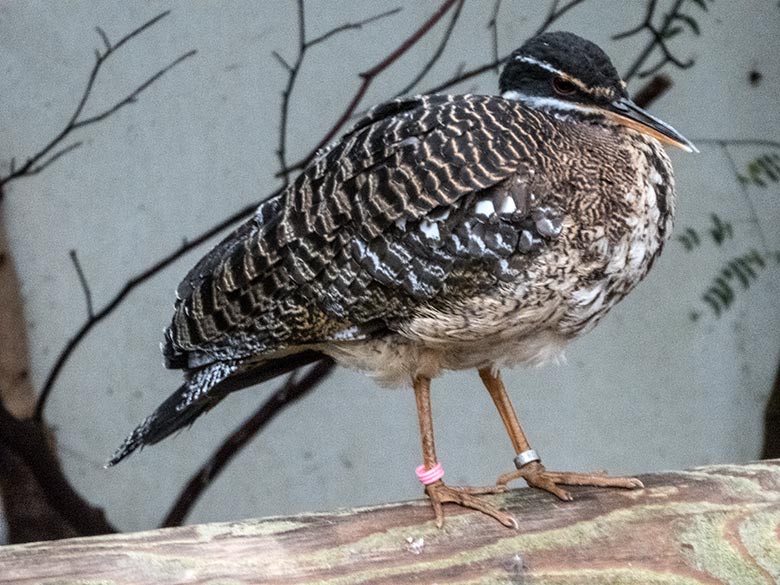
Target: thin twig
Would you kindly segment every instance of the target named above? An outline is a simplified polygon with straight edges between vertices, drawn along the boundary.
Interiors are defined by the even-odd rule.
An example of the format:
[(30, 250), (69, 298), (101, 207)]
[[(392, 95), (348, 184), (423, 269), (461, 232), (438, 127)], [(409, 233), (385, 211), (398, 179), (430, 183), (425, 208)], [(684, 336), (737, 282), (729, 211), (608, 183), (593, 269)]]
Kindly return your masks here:
[(357, 22), (347, 23), (334, 28), (313, 39), (306, 41), (306, 48), (309, 48), (320, 43), (337, 34), (343, 32), (350, 30), (361, 29), (365, 25), (396, 14), (402, 11), (402, 7), (397, 7)]
[[(257, 204), (253, 203), (237, 211), (194, 238), (181, 245), (178, 249), (164, 257), (145, 270), (128, 280), (115, 296), (99, 311), (94, 314), (92, 318), (86, 320), (75, 334), (66, 344), (57, 357), (47, 376), (37, 401), (34, 416), (35, 420), (41, 421), (47, 400), (52, 389), (58, 378), (61, 371), (73, 353), (94, 327), (110, 315), (132, 291), (180, 258), (191, 250), (238, 221), (246, 218), (256, 209)], [(279, 188), (268, 197), (273, 197), (281, 192), (283, 188)]]
[(437, 48), (418, 74), (409, 84), (395, 94), (395, 98), (406, 94), (416, 87), (429, 72), (442, 55), (451, 37), (456, 24), (462, 11), (465, 0), (458, 0), (458, 2), (443, 36)]
[(287, 167), (286, 154), (287, 128), (288, 122), (290, 97), (292, 93), (306, 50), (305, 13), (305, 6), (303, 0), (297, 0), (298, 28), (298, 49), (296, 59), (293, 65), (288, 65), (286, 61), (277, 55), (278, 59), (287, 66), (288, 74), (288, 79), (286, 87), (282, 92), (282, 97), (278, 146), (276, 152), (279, 162), (282, 175), (286, 185), (289, 181), (289, 176), (290, 172)]
[(620, 33), (612, 35), (612, 40), (622, 40), (631, 36), (633, 36), (643, 31), (647, 27), (647, 23), (651, 23), (656, 9), (657, 0), (649, 0), (647, 4), (645, 16), (642, 22), (636, 26)]
[(108, 58), (127, 42), (135, 38), (170, 14), (170, 11), (165, 11), (124, 36), (117, 43), (112, 45), (106, 33), (99, 27), (95, 29), (105, 45), (105, 51), (95, 50), (96, 58), (77, 106), (62, 130), (41, 149), (27, 159), (24, 164), (18, 167), (14, 163), (7, 175), (0, 177), (0, 201), (3, 199), (5, 185), (18, 178), (36, 175), (60, 158), (81, 146), (83, 142), (76, 142), (59, 150), (55, 150), (63, 141), (75, 131), (103, 120), (129, 104), (134, 103), (142, 92), (177, 65), (196, 54), (194, 50), (187, 52), (150, 77), (127, 96), (107, 109), (95, 115), (80, 119), (102, 67)]
[[(496, 59), (489, 63), (464, 71), (461, 66), (454, 75), (437, 85), (428, 89), (423, 93), (428, 94), (439, 93), (465, 81), (478, 76), (492, 69), (496, 70), (504, 63), (508, 60), (510, 55), (506, 55)], [(532, 35), (535, 36), (544, 32), (555, 22), (572, 9), (581, 4), (585, 0), (571, 0), (558, 9), (558, 2), (554, 1), (545, 19)]]
[(75, 249), (71, 249), (69, 252), (70, 257), (77, 273), (85, 298), (88, 318), (90, 319), (94, 318), (94, 311), (91, 290), (81, 266)]
[(189, 480), (162, 523), (161, 527), (180, 526), (203, 493), (215, 480), (221, 472), (240, 451), (278, 414), (285, 408), (304, 396), (321, 382), (333, 370), (334, 364), (332, 360), (326, 359), (315, 364), (304, 377), (298, 380), (295, 378), (297, 370), (290, 375), (281, 388), (272, 394), (253, 415), (245, 421), (215, 450), (211, 456)]
[[(624, 39), (646, 30), (650, 33), (651, 37), (646, 46), (639, 54), (622, 79), (628, 82), (635, 76), (645, 77), (655, 73), (669, 62), (681, 69), (687, 69), (693, 65), (693, 59), (684, 62), (676, 58), (666, 44), (666, 35), (672, 22), (679, 17), (681, 8), (685, 0), (677, 0), (670, 10), (664, 17), (660, 27), (656, 27), (653, 23), (658, 7), (656, 0), (649, 0), (644, 19), (639, 25), (621, 33), (612, 36), (614, 40)], [(662, 59), (655, 65), (645, 70), (641, 70), (656, 47), (660, 49), (663, 55)]]
[[(498, 37), (498, 17), (500, 10), (502, 0), (494, 0), (493, 12), (490, 20), (488, 23), (487, 28), (491, 31), (492, 39), (492, 46), (493, 62), (497, 62), (499, 58)], [(499, 74), (499, 66), (496, 64), (495, 73)]]
[[(765, 254), (769, 255), (772, 252), (768, 242), (769, 241), (761, 225), (758, 213), (752, 200), (745, 184), (741, 181), (737, 181), (739, 185), (740, 192), (744, 200), (747, 204), (751, 220), (757, 231)], [(726, 143), (722, 141), (719, 146), (723, 154), (728, 162), (734, 177), (739, 177), (740, 173), (736, 163)]]
[(548, 30), (551, 25), (569, 11), (585, 1), (586, 0), (571, 0), (560, 8), (558, 8), (558, 1), (556, 0), (552, 4), (546, 18), (533, 34), (532, 36), (539, 35)]
[(97, 114), (79, 121), (73, 125), (73, 129), (81, 128), (101, 121), (128, 105), (136, 102), (139, 95), (156, 81), (180, 63), (196, 54), (197, 50), (190, 50), (150, 77), (135, 89), (132, 93), (109, 108)]
[(306, 54), (309, 49), (342, 32), (359, 29), (365, 25), (393, 15), (399, 12), (401, 8), (392, 9), (356, 22), (347, 23), (334, 28), (311, 40), (307, 40), (305, 24), (305, 8), (303, 0), (298, 0), (297, 6), (298, 24), (298, 47), (295, 61), (291, 66), (277, 51), (272, 51), (272, 55), (277, 59), (288, 72), (288, 80), (285, 88), (282, 92), (279, 138), (276, 153), (279, 160), (280, 170), (277, 176), (282, 176), (286, 184), (293, 169), (287, 167), (286, 153), (287, 147), (287, 134), (290, 100), (298, 75)]
[[(44, 161), (29, 169), (25, 174), (27, 177), (36, 175), (44, 170), (58, 159), (83, 145), (83, 141), (78, 141), (63, 148), (56, 152)], [(0, 193), (2, 192), (2, 188), (0, 185)]]
[(284, 68), (289, 72), (292, 72), (293, 68), (292, 67), (276, 50), (272, 50), (271, 53), (273, 57), (275, 57), (282, 66)]
[(434, 94), (439, 93), (456, 85), (480, 75), (484, 73), (497, 68), (509, 59), (509, 54), (495, 61), (464, 71), (461, 65), (454, 75), (441, 83), (426, 90), (424, 94)]
[(459, 0), (445, 0), (436, 12), (430, 17), (411, 35), (407, 38), (393, 51), (373, 67), (359, 74), (362, 82), (350, 100), (340, 116), (323, 137), (309, 152), (306, 156), (294, 164), (284, 168), (278, 175), (288, 174), (292, 171), (303, 168), (316, 154), (320, 149), (328, 144), (338, 133), (356, 110), (367, 91), (377, 76), (393, 64), (419, 41)]

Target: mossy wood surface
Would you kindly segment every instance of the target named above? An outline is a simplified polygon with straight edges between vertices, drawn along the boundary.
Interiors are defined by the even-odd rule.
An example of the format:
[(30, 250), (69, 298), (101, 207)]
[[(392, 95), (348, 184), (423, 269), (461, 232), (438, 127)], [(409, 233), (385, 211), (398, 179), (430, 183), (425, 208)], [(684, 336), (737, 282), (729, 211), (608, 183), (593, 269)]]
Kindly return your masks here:
[(0, 584), (96, 585), (237, 584), (259, 583), (276, 584), (324, 583), (333, 585), (418, 583), (463, 584), (675, 584), (780, 584), (780, 459), (749, 464), (709, 466), (688, 471), (643, 476), (645, 490), (625, 491), (612, 489), (572, 488), (576, 501), (565, 503), (537, 490), (519, 489), (492, 498), (518, 516), (520, 530), (507, 529), (485, 516), (448, 505), (445, 529), (436, 529), (429, 504), (421, 501), (342, 512), (194, 526), (127, 534), (0, 547)]

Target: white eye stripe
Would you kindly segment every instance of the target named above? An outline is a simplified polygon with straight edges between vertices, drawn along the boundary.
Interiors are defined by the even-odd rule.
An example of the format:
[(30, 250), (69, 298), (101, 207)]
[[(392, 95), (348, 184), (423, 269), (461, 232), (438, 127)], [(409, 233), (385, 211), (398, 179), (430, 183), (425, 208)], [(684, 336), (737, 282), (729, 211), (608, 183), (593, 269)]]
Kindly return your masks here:
[[(519, 55), (513, 60), (533, 65), (554, 74), (567, 81), (573, 84), (579, 89), (584, 92), (591, 95), (611, 97), (614, 92), (607, 88), (589, 88), (581, 81), (560, 70), (545, 62), (539, 60), (533, 57), (523, 55)], [(621, 79), (621, 84), (625, 87), (625, 84)]]
[(524, 63), (533, 65), (552, 73), (573, 84), (578, 88), (586, 93), (590, 93), (590, 91), (580, 80), (576, 79), (547, 63), (528, 56), (524, 56), (520, 55), (514, 59)]
[(533, 65), (562, 77), (569, 78), (564, 73), (547, 63), (538, 60), (532, 57), (522, 55), (515, 57), (515, 60)]
[(599, 108), (588, 106), (551, 97), (532, 96), (513, 90), (502, 93), (502, 98), (522, 102), (536, 108), (543, 107), (552, 107), (559, 110), (576, 111), (591, 113), (604, 114)]

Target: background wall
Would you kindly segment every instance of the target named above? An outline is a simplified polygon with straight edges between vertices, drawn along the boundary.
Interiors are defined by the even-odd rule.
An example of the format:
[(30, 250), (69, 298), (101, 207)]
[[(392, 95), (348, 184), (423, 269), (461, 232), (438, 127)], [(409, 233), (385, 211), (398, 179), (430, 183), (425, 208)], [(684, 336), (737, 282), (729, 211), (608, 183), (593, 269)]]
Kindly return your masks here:
[[(3, 203), (2, 214), (24, 289), (34, 386), (40, 388), (58, 353), (86, 318), (85, 299), (68, 252), (76, 249), (97, 307), (102, 307), (132, 276), (236, 210), (277, 188), (279, 111), (287, 73), (270, 52), (295, 60), (298, 15), (294, 2), (5, 2), (0, 4), (2, 169), (40, 148), (63, 126), (79, 99), (100, 38), (92, 30), (98, 25), (114, 40), (165, 9), (174, 12), (108, 62), (86, 110), (94, 113), (124, 96), (149, 75), (192, 47), (199, 53), (170, 72), (129, 107), (76, 137), (86, 144), (35, 177), (13, 183)], [(591, 334), (570, 346), (567, 365), (507, 372), (506, 381), (529, 436), (550, 468), (630, 473), (754, 459), (760, 452), (763, 410), (777, 365), (780, 273), (773, 259), (718, 319), (702, 296), (729, 260), (754, 248), (768, 259), (780, 246), (778, 188), (741, 184), (735, 174), (771, 147), (718, 143), (714, 139), (777, 139), (780, 122), (776, 100), (780, 86), (780, 10), (773, 0), (706, 2), (707, 13), (690, 0), (686, 11), (696, 17), (701, 36), (686, 28), (669, 42), (681, 59), (696, 59), (690, 70), (665, 67), (675, 85), (650, 109), (699, 145), (701, 155), (672, 152), (680, 196), (677, 234), (693, 227), (702, 242), (691, 251), (675, 240), (646, 281)], [(273, 383), (232, 396), (192, 428), (106, 472), (101, 465), (128, 432), (179, 384), (179, 373), (163, 370), (157, 344), (171, 313), (174, 286), (214, 241), (197, 249), (132, 293), (114, 314), (92, 332), (65, 366), (45, 413), (55, 429), (67, 474), (89, 501), (107, 508), (110, 519), (124, 530), (148, 528), (157, 524), (184, 482), (214, 447), (277, 386)], [(421, 491), (412, 471), (421, 458), (412, 391), (384, 391), (362, 375), (339, 369), (322, 387), (278, 418), (239, 457), (202, 500), (189, 520), (197, 522), (320, 510), (420, 497)], [(439, 6), (439, 2), (362, 2), (306, 0), (306, 22), (309, 38), (400, 5), (401, 13), (334, 37), (308, 51), (290, 103), (288, 160), (298, 160), (328, 130), (360, 83), (358, 75), (380, 61)], [(512, 447), (475, 372), (450, 373), (435, 382), (433, 392), (437, 445), (451, 483), (487, 483), (512, 466)], [(597, 41), (610, 55), (624, 73), (650, 40), (646, 32), (619, 42), (610, 37), (642, 22), (645, 3), (597, 0), (581, 2), (554, 25)], [(467, 0), (446, 50), (417, 90), (434, 86), (459, 69), (489, 62), (494, 55), (489, 22), (494, 2)], [(363, 102), (365, 106), (389, 98), (412, 79), (437, 48), (448, 19), (374, 82)], [(521, 44), (543, 22), (548, 3), (505, 0), (498, 14), (498, 50), (502, 56)], [(491, 70), (452, 91), (493, 93), (498, 77)], [(712, 239), (713, 213), (732, 225), (733, 236), (717, 246)], [(749, 71), (761, 74), (759, 83), (750, 83)]]

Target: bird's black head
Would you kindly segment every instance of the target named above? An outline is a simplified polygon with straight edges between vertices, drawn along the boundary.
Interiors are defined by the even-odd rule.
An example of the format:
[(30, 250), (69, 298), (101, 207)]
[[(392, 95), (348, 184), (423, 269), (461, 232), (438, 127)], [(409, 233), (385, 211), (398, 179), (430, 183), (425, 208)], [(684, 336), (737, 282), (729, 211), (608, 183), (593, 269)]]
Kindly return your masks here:
[(565, 32), (551, 32), (533, 37), (511, 55), (500, 77), (499, 84), (501, 93), (514, 92), (528, 96), (549, 97), (573, 102), (594, 103), (604, 103), (628, 96), (625, 87), (609, 57), (595, 44), (571, 33)]
[(630, 128), (690, 152), (697, 150), (691, 143), (670, 126), (641, 109), (629, 99), (625, 83), (620, 77), (608, 56), (595, 44), (571, 33), (565, 32), (551, 32), (533, 37), (511, 55), (499, 79), (499, 87), (503, 97), (521, 101), (536, 108), (574, 115), (579, 118), (596, 119)]

